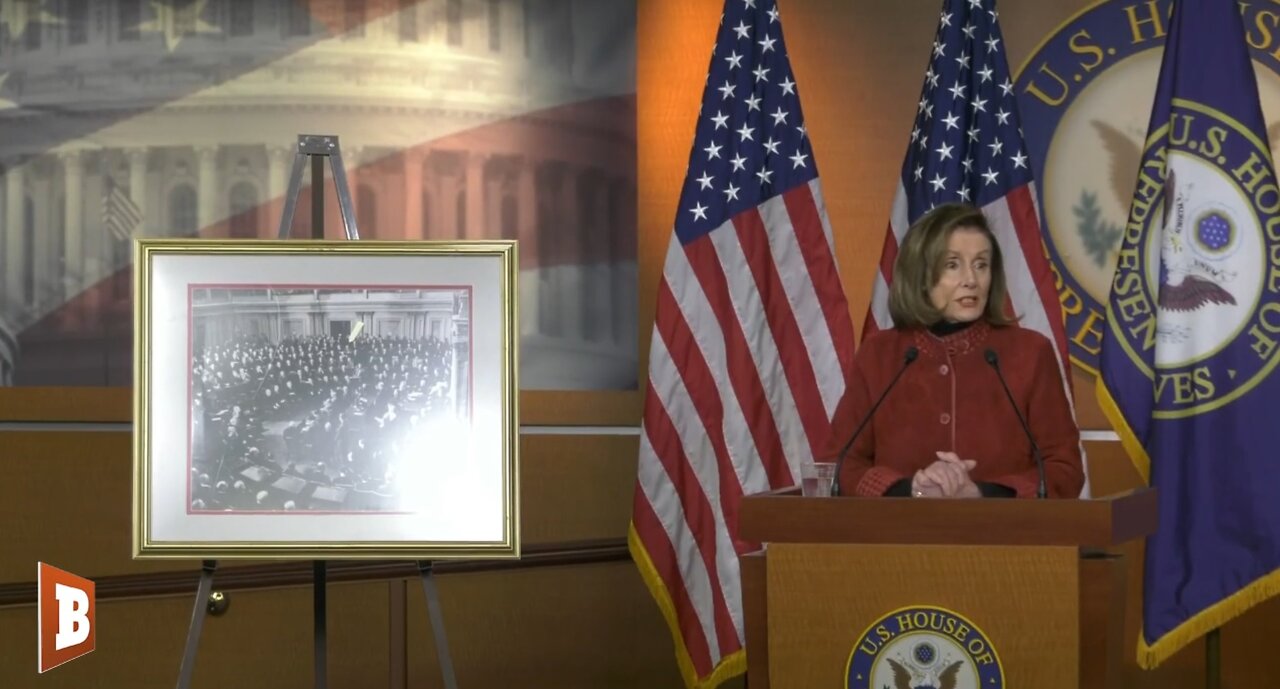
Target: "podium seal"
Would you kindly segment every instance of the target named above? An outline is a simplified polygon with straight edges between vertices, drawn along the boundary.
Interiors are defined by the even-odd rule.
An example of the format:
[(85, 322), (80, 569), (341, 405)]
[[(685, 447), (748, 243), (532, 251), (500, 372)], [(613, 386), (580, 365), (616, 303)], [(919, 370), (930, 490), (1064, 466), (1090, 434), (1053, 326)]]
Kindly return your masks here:
[(933, 606), (914, 606), (893, 611), (871, 624), (858, 638), (849, 659), (846, 673), (848, 689), (1004, 689), (1004, 676), (998, 654), (986, 635), (972, 622), (956, 612)]

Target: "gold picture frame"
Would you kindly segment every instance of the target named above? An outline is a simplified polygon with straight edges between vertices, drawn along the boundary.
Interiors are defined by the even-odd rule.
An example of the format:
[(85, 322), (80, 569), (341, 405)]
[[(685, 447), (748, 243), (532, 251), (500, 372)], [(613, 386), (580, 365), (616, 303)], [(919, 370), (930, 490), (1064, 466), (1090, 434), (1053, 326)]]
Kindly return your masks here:
[(134, 417), (133, 556), (137, 559), (382, 559), (519, 558), (517, 242), (513, 241), (382, 241), (137, 239), (134, 243)]

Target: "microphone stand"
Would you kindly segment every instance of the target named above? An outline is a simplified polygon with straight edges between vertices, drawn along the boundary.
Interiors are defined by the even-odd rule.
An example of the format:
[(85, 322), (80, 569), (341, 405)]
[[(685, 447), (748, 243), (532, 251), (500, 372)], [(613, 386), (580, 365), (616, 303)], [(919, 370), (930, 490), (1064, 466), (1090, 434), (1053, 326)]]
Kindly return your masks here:
[(1026, 421), (1018, 407), (1008, 387), (1000, 369), (997, 355), (993, 349), (988, 348), (984, 353), (984, 357), (988, 364), (994, 369), (1009, 402), (1023, 429), (1030, 443), (1038, 472), (1037, 498), (1042, 499), (1047, 498), (1047, 493), (1045, 469), (1043, 457), (1031, 431)]
[(914, 346), (910, 346), (905, 350), (903, 364), (859, 425), (837, 455), (835, 471), (830, 492), (831, 497), (840, 497), (840, 473), (847, 454), (857, 438), (867, 425), (879, 407), (896, 384), (910, 364), (915, 361), (919, 353), (918, 349)]

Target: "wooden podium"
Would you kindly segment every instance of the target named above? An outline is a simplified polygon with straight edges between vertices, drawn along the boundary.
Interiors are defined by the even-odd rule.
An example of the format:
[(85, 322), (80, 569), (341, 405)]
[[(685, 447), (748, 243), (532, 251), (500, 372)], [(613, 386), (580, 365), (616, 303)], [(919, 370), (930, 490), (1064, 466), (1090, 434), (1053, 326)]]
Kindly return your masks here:
[(875, 689), (905, 686), (892, 680), (895, 666), (919, 672), (908, 686), (942, 686), (937, 674), (948, 665), (959, 664), (964, 677), (950, 685), (1040, 689), (1117, 688), (1124, 647), (1125, 563), (1116, 547), (1155, 532), (1157, 515), (1156, 493), (1148, 488), (1091, 500), (848, 498), (804, 498), (795, 488), (744, 497), (740, 513), (740, 538), (764, 544), (763, 550), (741, 557), (749, 687), (778, 689), (852, 686), (864, 682)]

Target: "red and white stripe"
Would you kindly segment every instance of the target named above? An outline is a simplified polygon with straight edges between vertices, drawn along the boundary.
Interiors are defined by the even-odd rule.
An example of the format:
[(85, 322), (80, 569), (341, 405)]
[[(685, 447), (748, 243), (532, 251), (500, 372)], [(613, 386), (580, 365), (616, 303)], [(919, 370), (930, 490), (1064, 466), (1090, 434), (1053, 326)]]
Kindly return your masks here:
[(740, 656), (744, 639), (738, 556), (758, 548), (737, 534), (738, 509), (743, 495), (795, 484), (800, 462), (819, 453), (829, 440), (831, 415), (844, 392), (846, 375), (852, 364), (855, 337), (836, 263), (819, 182), (815, 179), (742, 213), (686, 246), (673, 236), (659, 286), (643, 423), (633, 521), (633, 550), (682, 643), (676, 644), (690, 685), (705, 683), (729, 659)]
[[(981, 208), (999, 245), (1003, 257), (1010, 302), (1021, 326), (1038, 331), (1054, 342), (1061, 376), (1074, 415), (1074, 399), (1065, 326), (1050, 264), (1043, 244), (1034, 182), (1015, 189)], [(862, 337), (893, 326), (888, 307), (889, 286), (899, 246), (909, 227), (905, 189), (900, 184), (896, 193), (869, 308)], [(1090, 493), (1086, 461), (1086, 478), (1081, 497), (1088, 497)]]

